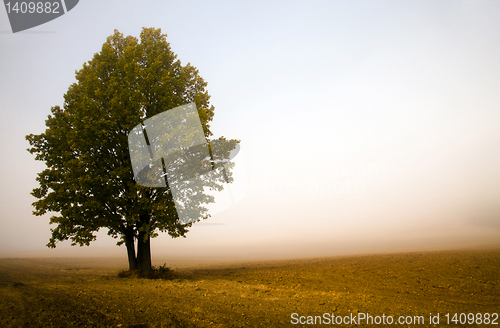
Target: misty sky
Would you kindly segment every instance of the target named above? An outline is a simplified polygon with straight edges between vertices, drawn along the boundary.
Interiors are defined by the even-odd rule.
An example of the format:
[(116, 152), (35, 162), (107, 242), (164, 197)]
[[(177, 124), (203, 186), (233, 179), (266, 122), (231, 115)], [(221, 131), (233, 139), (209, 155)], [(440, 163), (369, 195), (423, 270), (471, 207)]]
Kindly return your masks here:
[(500, 244), (500, 1), (185, 1), (108, 1), (84, 0), (61, 18), (23, 32), (12, 34), (5, 9), (0, 7), (0, 142), (0, 257), (31, 256), (124, 256), (127, 251), (102, 231), (92, 247), (70, 247), (70, 242), (60, 243), (54, 251), (44, 247), (50, 236), (49, 215), (37, 218), (31, 214), (36, 174), (45, 167), (26, 151), (25, 134), (44, 132), (44, 122), (53, 105), (63, 106), (63, 97), (79, 68), (98, 51), (115, 28), (126, 35), (138, 36), (143, 26), (161, 28), (181, 62), (194, 64), (207, 82), (216, 115), (211, 125), (214, 135), (242, 140), (237, 163), (242, 173), (233, 188), (247, 189), (245, 198), (237, 205), (193, 227), (185, 239), (172, 239), (165, 234), (153, 241), (153, 256), (244, 256), (248, 258), (317, 256), (401, 250), (414, 250)]

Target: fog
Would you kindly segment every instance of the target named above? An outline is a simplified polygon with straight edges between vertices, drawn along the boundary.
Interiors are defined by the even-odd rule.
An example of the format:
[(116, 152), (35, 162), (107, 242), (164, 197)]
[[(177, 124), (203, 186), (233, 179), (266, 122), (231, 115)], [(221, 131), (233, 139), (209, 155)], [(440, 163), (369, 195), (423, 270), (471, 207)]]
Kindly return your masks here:
[(49, 216), (36, 217), (31, 214), (36, 174), (45, 167), (24, 149), (28, 148), (24, 135), (42, 132), (51, 106), (62, 105), (62, 97), (74, 79), (74, 72), (96, 53), (114, 29), (137, 36), (142, 26), (161, 28), (181, 62), (194, 64), (207, 83), (216, 114), (211, 125), (214, 136), (241, 139), (241, 152), (235, 159), (239, 172), (232, 187), (244, 196), (236, 205), (193, 226), (186, 238), (171, 239), (166, 233), (152, 241), (153, 261), (217, 261), (315, 257), (374, 253), (500, 246), (500, 37), (500, 4), (494, 1), (412, 2), (380, 1), (375, 3), (355, 2), (255, 2), (246, 5), (229, 2), (166, 4), (157, 2), (115, 1), (84, 1), (62, 17), (26, 32), (11, 34), (5, 11), (0, 11), (0, 117), (4, 125), (1, 132), (0, 257), (77, 257), (116, 256), (125, 258), (126, 251), (102, 230), (91, 247), (71, 247), (69, 242), (59, 243), (55, 250), (44, 247), (50, 237)]

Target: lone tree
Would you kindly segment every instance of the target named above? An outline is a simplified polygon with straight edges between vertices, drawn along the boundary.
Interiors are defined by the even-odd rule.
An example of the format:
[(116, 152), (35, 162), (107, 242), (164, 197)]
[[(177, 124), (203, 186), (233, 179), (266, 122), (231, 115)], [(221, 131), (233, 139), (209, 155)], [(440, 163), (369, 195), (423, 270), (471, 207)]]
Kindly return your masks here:
[[(183, 66), (171, 49), (160, 29), (142, 28), (140, 40), (131, 36), (125, 37), (116, 30), (103, 45), (101, 50), (76, 73), (77, 83), (72, 84), (64, 95), (64, 107), (54, 106), (46, 121), (46, 131), (38, 135), (31, 134), (26, 137), (30, 144), (29, 152), (36, 155), (36, 160), (44, 161), (48, 167), (37, 175), (39, 186), (30, 193), (39, 200), (33, 203), (35, 215), (41, 216), (48, 212), (59, 213), (50, 218), (50, 223), (58, 225), (51, 229), (52, 235), (47, 246), (54, 249), (58, 241), (71, 240), (73, 245), (88, 246), (96, 237), (95, 233), (102, 228), (107, 228), (110, 236), (120, 239), (117, 245), (126, 244), (130, 270), (151, 270), (151, 258), (150, 239), (157, 236), (159, 232), (166, 232), (173, 237), (185, 236), (193, 222), (185, 224), (179, 220), (171, 190), (167, 186), (163, 188), (150, 188), (139, 185), (134, 180), (128, 146), (128, 134), (137, 124), (166, 110), (189, 103), (195, 103), (207, 142), (211, 135), (209, 123), (214, 117), (214, 107), (210, 105), (205, 81), (200, 77), (197, 69), (189, 64)], [(214, 197), (207, 195), (196, 203), (202, 217), (207, 218), (208, 214), (202, 203), (212, 202)], [(225, 143), (226, 154), (237, 146), (238, 140), (227, 140), (222, 137), (214, 142)], [(213, 189), (222, 190), (222, 181), (211, 181), (208, 185)]]

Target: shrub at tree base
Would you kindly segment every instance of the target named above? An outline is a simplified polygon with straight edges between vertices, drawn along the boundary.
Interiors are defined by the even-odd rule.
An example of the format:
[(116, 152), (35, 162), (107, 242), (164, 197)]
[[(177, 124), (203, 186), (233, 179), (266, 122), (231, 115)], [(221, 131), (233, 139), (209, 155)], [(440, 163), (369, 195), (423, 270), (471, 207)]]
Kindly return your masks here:
[(178, 277), (177, 276), (174, 271), (167, 267), (165, 263), (161, 266), (152, 266), (151, 270), (147, 271), (137, 270), (123, 270), (118, 273), (118, 277), (123, 278), (138, 278), (155, 279), (172, 280)]

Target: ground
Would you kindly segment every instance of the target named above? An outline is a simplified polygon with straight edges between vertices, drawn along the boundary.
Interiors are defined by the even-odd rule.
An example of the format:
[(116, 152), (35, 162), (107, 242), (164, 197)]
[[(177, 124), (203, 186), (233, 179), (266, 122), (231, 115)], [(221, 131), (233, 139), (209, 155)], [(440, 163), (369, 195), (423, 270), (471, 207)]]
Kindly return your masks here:
[[(177, 278), (170, 280), (153, 280), (118, 277), (118, 268), (111, 265), (111, 259), (92, 260), (72, 259), (0, 259), (0, 327), (286, 327), (303, 326), (297, 323), (318, 322), (320, 315), (323, 325), (334, 315), (347, 320), (368, 314), (375, 320), (382, 320), (382, 315), (391, 316), (395, 322), (402, 315), (404, 320), (412, 320), (421, 315), (425, 322), (418, 324), (397, 324), (401, 327), (446, 327), (446, 314), (450, 313), (450, 327), (477, 326), (464, 321), (468, 313), (490, 315), (490, 324), (479, 325), (497, 327), (500, 323), (500, 249), (371, 255), (315, 259), (243, 263), (207, 264), (176, 269)], [(439, 312), (439, 324), (430, 323), (430, 314), (435, 320)], [(366, 326), (366, 321), (358, 321), (351, 326)], [(451, 321), (457, 312), (456, 323)]]

